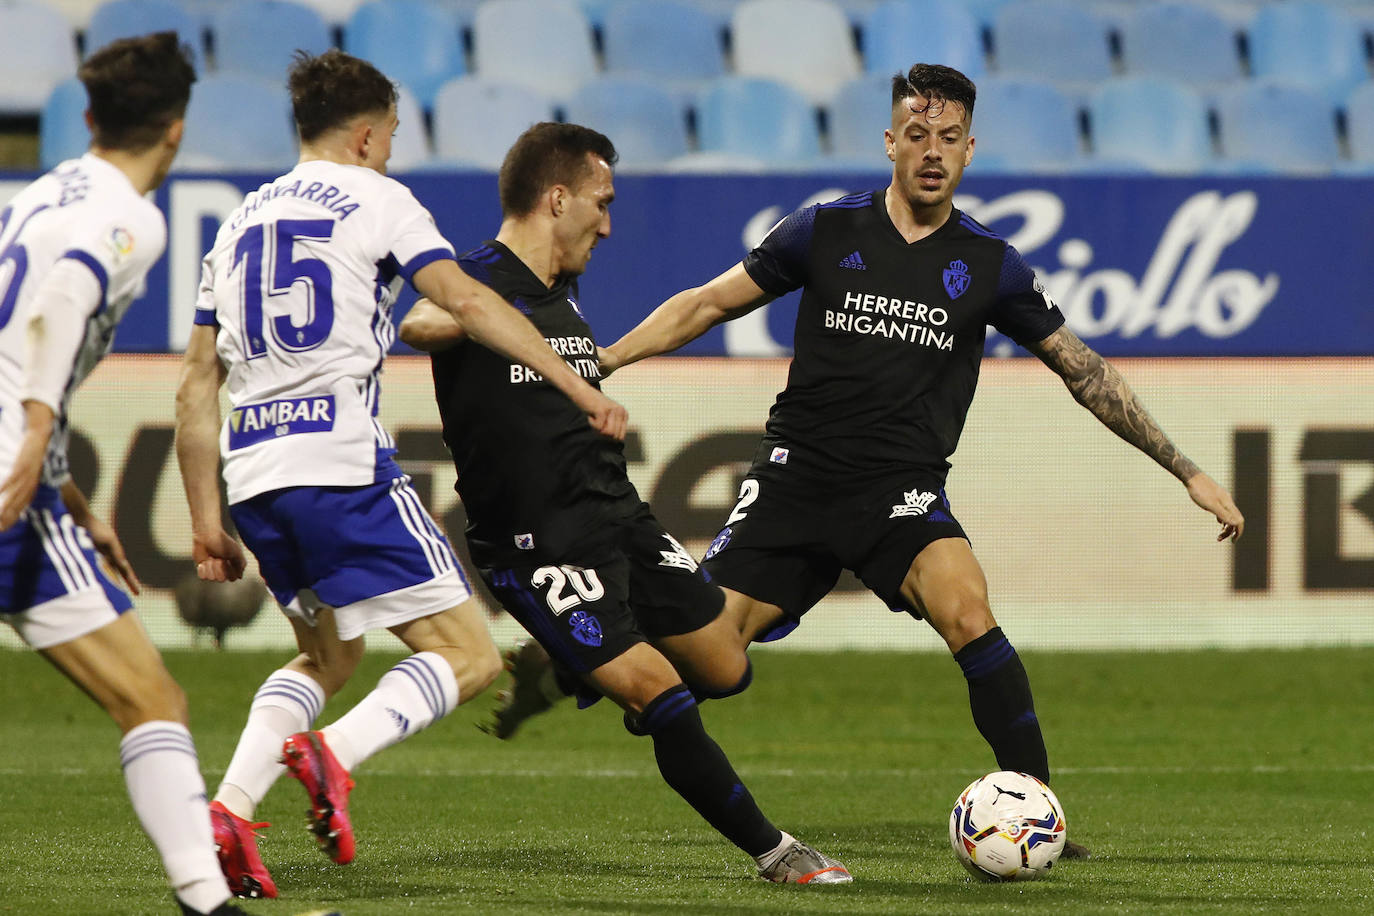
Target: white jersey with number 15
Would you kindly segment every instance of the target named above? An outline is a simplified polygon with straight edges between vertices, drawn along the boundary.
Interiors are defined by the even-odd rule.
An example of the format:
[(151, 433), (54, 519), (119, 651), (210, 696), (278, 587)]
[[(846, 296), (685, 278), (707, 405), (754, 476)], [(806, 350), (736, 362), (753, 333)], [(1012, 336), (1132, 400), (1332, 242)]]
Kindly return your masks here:
[(203, 266), (195, 323), (217, 326), (216, 351), (228, 371), (227, 386), (231, 408), (223, 426), (220, 443), (230, 503), (287, 486), (361, 486), (400, 475), (391, 438), (377, 421), (382, 360), (395, 338), (390, 310), (403, 283), (424, 265), (455, 255), (428, 212), (403, 185), (366, 167), (311, 160), (252, 193), (223, 224)]

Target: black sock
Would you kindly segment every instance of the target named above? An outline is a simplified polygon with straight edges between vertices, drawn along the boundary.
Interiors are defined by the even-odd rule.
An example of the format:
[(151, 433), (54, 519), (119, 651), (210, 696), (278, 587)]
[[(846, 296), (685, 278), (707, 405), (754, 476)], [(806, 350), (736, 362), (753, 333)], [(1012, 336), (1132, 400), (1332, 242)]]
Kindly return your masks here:
[(781, 832), (762, 813), (721, 749), (705, 730), (692, 695), (685, 685), (678, 685), (653, 700), (640, 716), (634, 717), (632, 732), (652, 735), (656, 760), (664, 780), (722, 835), (751, 856), (757, 857), (774, 849), (781, 840)]
[(968, 682), (971, 708), (975, 724), (993, 750), (1000, 769), (1028, 773), (1049, 784), (1050, 773), (1045, 745), (1034, 707), (1028, 678), (1021, 660), (998, 626), (971, 642), (954, 654)]

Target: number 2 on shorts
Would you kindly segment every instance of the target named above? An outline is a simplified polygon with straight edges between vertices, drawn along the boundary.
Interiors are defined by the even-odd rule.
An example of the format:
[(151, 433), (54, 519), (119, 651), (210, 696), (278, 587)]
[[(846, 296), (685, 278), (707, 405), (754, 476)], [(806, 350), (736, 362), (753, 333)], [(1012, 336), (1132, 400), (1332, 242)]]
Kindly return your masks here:
[(745, 479), (741, 484), (738, 502), (725, 522), (726, 526), (732, 525), (744, 519), (747, 514), (746, 510), (759, 496), (759, 485), (757, 480), (751, 479)]

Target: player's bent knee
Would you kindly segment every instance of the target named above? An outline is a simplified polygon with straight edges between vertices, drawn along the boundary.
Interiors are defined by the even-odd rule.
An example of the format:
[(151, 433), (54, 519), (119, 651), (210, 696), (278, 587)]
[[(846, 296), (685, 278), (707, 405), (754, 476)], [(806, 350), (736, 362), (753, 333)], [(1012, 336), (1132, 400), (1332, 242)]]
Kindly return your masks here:
[(626, 711), (624, 718), (625, 727), (633, 736), (650, 736), (668, 726), (680, 716), (696, 706), (696, 699), (686, 685), (679, 683), (661, 693), (648, 703), (640, 713)]
[(746, 657), (744, 671), (736, 682), (722, 687), (718, 687), (708, 683), (691, 683), (691, 690), (698, 702), (709, 699), (723, 699), (740, 694), (750, 686), (753, 677), (752, 662)]

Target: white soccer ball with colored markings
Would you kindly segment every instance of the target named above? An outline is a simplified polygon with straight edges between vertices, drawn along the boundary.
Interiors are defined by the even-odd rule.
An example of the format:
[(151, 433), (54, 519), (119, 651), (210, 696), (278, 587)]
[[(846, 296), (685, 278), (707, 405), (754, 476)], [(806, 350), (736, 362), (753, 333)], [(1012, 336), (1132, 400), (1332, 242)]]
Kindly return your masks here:
[(961, 793), (951, 813), (949, 825), (950, 840), (956, 856), (969, 872), (983, 880), (1004, 881), (1036, 879), (1049, 871), (1065, 849), (1066, 821), (1059, 800), (1046, 784), (1028, 774), (1000, 770), (977, 779)]

